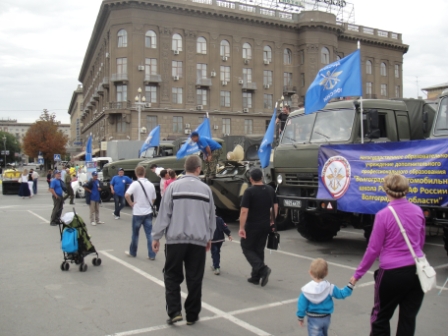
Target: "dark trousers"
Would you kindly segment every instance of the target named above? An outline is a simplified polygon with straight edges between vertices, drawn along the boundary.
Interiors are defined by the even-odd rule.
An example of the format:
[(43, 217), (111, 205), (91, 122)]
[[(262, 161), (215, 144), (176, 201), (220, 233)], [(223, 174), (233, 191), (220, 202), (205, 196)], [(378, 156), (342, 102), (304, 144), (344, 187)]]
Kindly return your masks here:
[(37, 184), (38, 180), (36, 179), (34, 179), (33, 182), (33, 194), (36, 195), (37, 193)]
[(180, 286), (184, 279), (183, 268), (185, 264), (185, 277), (188, 291), (188, 295), (184, 305), (186, 313), (186, 317), (187, 321), (197, 321), (201, 308), (202, 284), (204, 273), (206, 254), (206, 248), (202, 246), (190, 244), (167, 244), (165, 247), (166, 259), (164, 271), (164, 279), (165, 283), (167, 312), (170, 317), (174, 317), (178, 313), (182, 311), (181, 300), (181, 288)]
[(213, 263), (213, 267), (216, 269), (220, 268), (220, 253), (223, 242), (219, 242), (215, 243), (212, 243), (211, 248), (211, 254)]
[(114, 215), (120, 217), (120, 212), (123, 208), (125, 205), (125, 197), (123, 196), (119, 196), (116, 194), (114, 194), (114, 198), (115, 208)]
[(53, 196), (52, 196), (54, 207), (51, 216), (51, 223), (57, 223), (59, 220), (61, 216), (63, 208), (64, 201), (62, 197), (60, 196), (57, 198)]
[(375, 290), (374, 305), (371, 316), (371, 336), (390, 336), (390, 320), (394, 313), (395, 309), (399, 306), (399, 318), (396, 336), (411, 336), (415, 334), (416, 317), (422, 303), (424, 295), (417, 275), (415, 265), (409, 266), (387, 270), (381, 269), (377, 270), (374, 275), (375, 283)]
[(68, 198), (70, 198), (70, 204), (74, 204), (74, 191), (72, 187), (70, 186), (72, 185), (68, 185), (67, 188), (67, 193), (64, 198), (65, 201)]
[(264, 262), (264, 252), (266, 244), (268, 232), (267, 229), (257, 229), (255, 230), (251, 229), (246, 231), (246, 239), (241, 239), (241, 245), (243, 253), (249, 263), (252, 267), (251, 277), (255, 279), (259, 279), (262, 277), (264, 270), (266, 266)]

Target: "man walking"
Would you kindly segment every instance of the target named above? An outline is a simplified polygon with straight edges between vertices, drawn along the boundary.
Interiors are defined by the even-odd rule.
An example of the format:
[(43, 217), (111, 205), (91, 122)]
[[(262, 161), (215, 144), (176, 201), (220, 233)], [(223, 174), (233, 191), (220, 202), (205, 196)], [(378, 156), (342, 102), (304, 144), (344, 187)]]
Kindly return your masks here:
[(70, 197), (70, 203), (71, 205), (74, 204), (74, 192), (71, 184), (72, 180), (72, 177), (70, 173), (70, 169), (68, 168), (67, 167), (64, 180), (65, 186), (66, 184), (67, 193), (64, 198), (64, 201), (68, 198)]
[(118, 171), (118, 175), (114, 176), (111, 181), (110, 186), (111, 184), (111, 191), (113, 195), (115, 204), (115, 209), (113, 213), (116, 220), (120, 218), (120, 212), (125, 205), (125, 195), (126, 185), (132, 184), (132, 179), (127, 176), (124, 176), (124, 169), (119, 167)]
[(37, 195), (37, 186), (39, 175), (39, 173), (33, 169), (31, 169), (30, 172), (32, 174), (33, 184), (33, 194), (36, 195)]
[(198, 320), (201, 309), (202, 282), (205, 268), (206, 252), (210, 250), (211, 240), (216, 227), (215, 210), (212, 193), (209, 187), (198, 178), (203, 164), (198, 156), (190, 156), (186, 159), (185, 166), (186, 175), (169, 185), (162, 199), (158, 220), (155, 225), (153, 235), (153, 250), (158, 253), (160, 246), (159, 241), (165, 233), (166, 240), (165, 250), (166, 256), (164, 279), (165, 283), (167, 311), (169, 318), (166, 322), (170, 325), (182, 320), (181, 291), (180, 286), (184, 279), (183, 268), (185, 264), (185, 277), (188, 290), (188, 296), (185, 303), (187, 325), (192, 325)]
[(91, 180), (87, 183), (85, 187), (84, 187), (87, 192), (90, 192), (90, 213), (91, 225), (104, 224), (104, 222), (99, 220), (99, 211), (100, 193), (101, 189), (99, 184), (97, 172), (92, 172), (92, 176)]
[(200, 137), (197, 131), (191, 134), (191, 140), (196, 143), (203, 154), (204, 161), (206, 162), (206, 167), (205, 176), (207, 183), (210, 177), (213, 178), (216, 176), (216, 172), (218, 161), (222, 153), (222, 146), (217, 142), (212, 139), (205, 137)]
[(55, 169), (54, 174), (54, 179), (50, 183), (50, 188), (49, 190), (52, 194), (53, 203), (54, 205), (51, 217), (50, 226), (56, 226), (60, 220), (63, 208), (63, 191), (61, 183), (61, 172)]
[(257, 285), (261, 282), (263, 287), (267, 284), (271, 270), (264, 262), (264, 251), (266, 244), (268, 234), (275, 219), (272, 218), (271, 211), (272, 206), (276, 217), (278, 209), (278, 203), (274, 189), (270, 186), (264, 184), (262, 180), (263, 175), (261, 169), (257, 168), (253, 168), (250, 172), (250, 181), (252, 186), (245, 190), (241, 204), (239, 237), (241, 237), (241, 245), (243, 253), (252, 268), (251, 276), (247, 281)]
[[(137, 166), (135, 169), (135, 173), (137, 177), (137, 181), (132, 182), (132, 183), (126, 192), (125, 197), (129, 204), (133, 208), (132, 227), (132, 237), (129, 251), (125, 251), (125, 254), (131, 257), (136, 257), (138, 245), (139, 233), (141, 226), (143, 225), (147, 240), (148, 257), (151, 261), (155, 259), (155, 253), (152, 247), (152, 237), (151, 237), (153, 213), (152, 209), (156, 196), (155, 188), (153, 184), (144, 177), (146, 173), (145, 168), (141, 166)], [(133, 196), (134, 201), (132, 201), (131, 196)]]

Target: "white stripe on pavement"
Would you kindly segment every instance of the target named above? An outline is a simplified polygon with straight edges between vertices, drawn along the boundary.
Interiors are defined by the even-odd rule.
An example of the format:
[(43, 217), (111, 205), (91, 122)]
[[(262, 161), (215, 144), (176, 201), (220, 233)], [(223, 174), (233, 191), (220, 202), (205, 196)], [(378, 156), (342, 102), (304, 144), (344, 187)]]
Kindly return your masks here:
[(35, 216), (43, 221), (45, 222), (43, 223), (49, 224), (50, 222), (44, 218), (30, 210), (27, 210), (28, 212)]

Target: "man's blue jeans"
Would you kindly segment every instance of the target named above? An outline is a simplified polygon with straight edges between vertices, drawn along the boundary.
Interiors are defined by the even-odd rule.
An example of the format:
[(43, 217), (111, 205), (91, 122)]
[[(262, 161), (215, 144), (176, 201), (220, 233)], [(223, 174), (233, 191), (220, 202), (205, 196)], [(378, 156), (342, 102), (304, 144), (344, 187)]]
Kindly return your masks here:
[(37, 181), (38, 183), (37, 179), (34, 179), (33, 182), (33, 192), (35, 196), (37, 193)]
[(115, 194), (114, 195), (115, 208), (114, 215), (120, 217), (120, 211), (124, 208), (125, 204), (125, 197), (123, 196), (119, 196)]
[(143, 225), (147, 240), (148, 256), (150, 258), (155, 258), (156, 255), (152, 249), (152, 238), (151, 234), (152, 228), (152, 212), (151, 214), (140, 216), (133, 215), (132, 222), (132, 238), (130, 246), (130, 254), (135, 257), (137, 254), (138, 243), (139, 237), (139, 232), (142, 225)]
[(309, 336), (326, 336), (328, 335), (328, 331), (331, 320), (331, 315), (327, 315), (329, 316), (319, 318), (313, 317), (307, 317), (308, 327), (308, 332)]

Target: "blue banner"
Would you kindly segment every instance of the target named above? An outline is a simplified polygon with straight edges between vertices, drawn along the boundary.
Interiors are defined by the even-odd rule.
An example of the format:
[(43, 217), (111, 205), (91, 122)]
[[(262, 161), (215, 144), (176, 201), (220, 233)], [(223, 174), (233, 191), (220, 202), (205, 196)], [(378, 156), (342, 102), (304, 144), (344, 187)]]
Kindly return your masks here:
[(310, 114), (324, 108), (331, 99), (341, 97), (358, 96), (362, 96), (361, 65), (360, 54), (360, 50), (358, 50), (344, 58), (326, 66), (319, 71), (315, 79), (308, 89), (305, 98), (305, 114)]
[(87, 162), (91, 162), (92, 160), (92, 136), (90, 135), (87, 142), (86, 146), (85, 155), (85, 161)]
[(158, 125), (152, 130), (151, 131), (142, 146), (139, 153), (139, 157), (149, 149), (149, 148), (154, 147), (158, 147), (160, 144), (160, 125)]
[[(180, 159), (184, 157), (195, 153), (200, 151), (198, 146), (196, 142), (191, 141), (191, 134), (190, 136), (186, 142), (182, 146), (179, 150), (176, 155), (177, 159)], [(204, 120), (194, 131), (199, 133), (199, 137), (212, 138), (212, 134), (211, 134), (209, 118), (204, 118)]]
[(317, 199), (337, 199), (338, 210), (365, 214), (375, 214), (387, 205), (388, 200), (382, 186), (384, 177), (390, 174), (401, 174), (409, 179), (410, 187), (407, 199), (411, 202), (423, 206), (448, 206), (448, 140), (427, 140), (349, 145), (326, 145), (320, 147), (318, 160), (319, 185)]
[(262, 142), (258, 151), (258, 157), (260, 158), (260, 162), (263, 169), (269, 166), (271, 153), (272, 149), (272, 144), (274, 140), (274, 135), (276, 118), (277, 108), (274, 108), (274, 112), (270, 122), (267, 130), (265, 134)]

